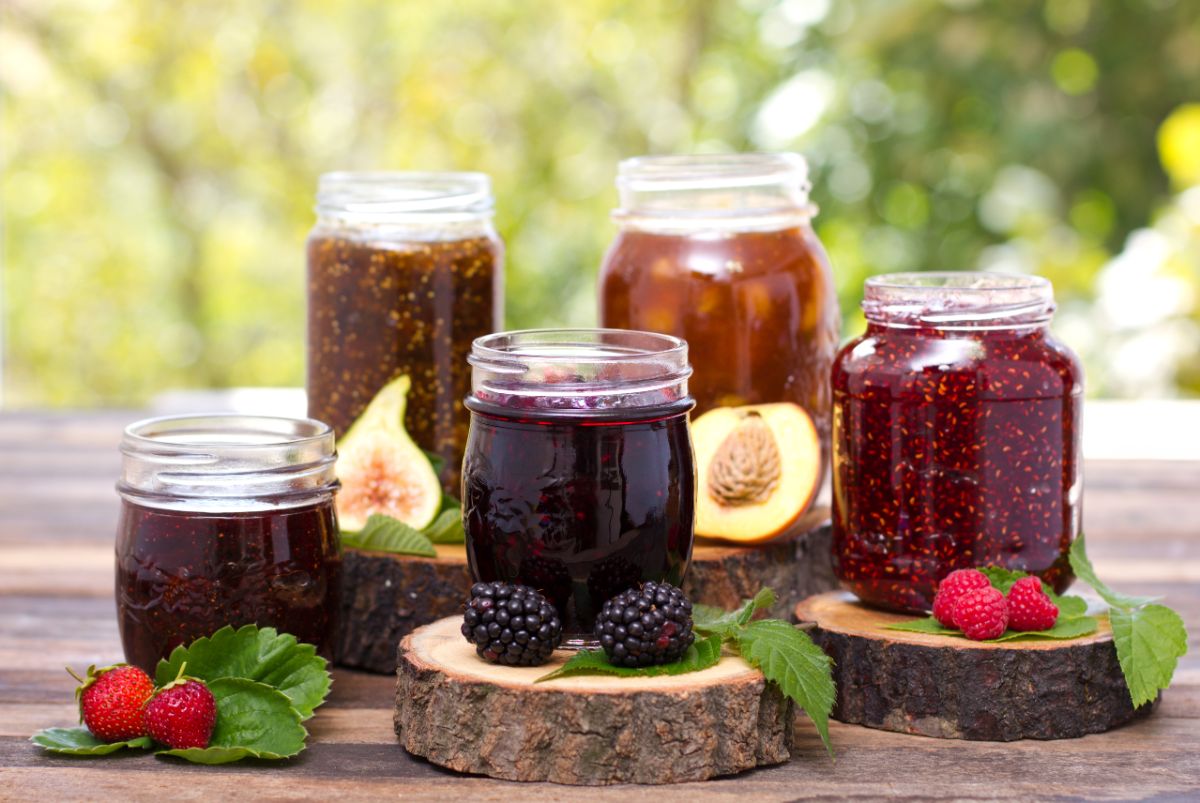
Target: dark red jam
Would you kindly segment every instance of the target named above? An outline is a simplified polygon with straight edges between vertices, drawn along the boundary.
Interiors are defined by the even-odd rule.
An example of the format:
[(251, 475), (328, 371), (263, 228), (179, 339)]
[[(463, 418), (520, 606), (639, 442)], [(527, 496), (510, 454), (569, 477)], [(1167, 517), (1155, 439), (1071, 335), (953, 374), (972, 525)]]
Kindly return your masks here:
[(564, 620), (565, 639), (590, 640), (595, 615), (607, 599), (643, 581), (665, 581), (677, 585), (682, 581), (692, 550), (695, 483), (687, 414), (693, 403), (689, 397), (637, 409), (576, 409), (577, 402), (548, 398), (523, 410), (472, 397), (466, 402), (473, 415), (463, 471), (463, 493), (469, 566), (474, 580), (519, 582), (540, 590), (555, 604)]
[(122, 507), (116, 544), (116, 596), (120, 631), (127, 661), (152, 673), (157, 662), (177, 646), (208, 635), (226, 625), (258, 624), (291, 634), (300, 641), (315, 644), (321, 654), (330, 657), (340, 597), (341, 555), (332, 501), (301, 507), (258, 512), (214, 514), (144, 507), (125, 500)]
[(1081, 368), (1073, 354), (1048, 333), (1046, 325), (951, 327), (924, 325), (908, 328), (871, 322), (865, 334), (842, 348), (833, 367), (834, 564), (841, 581), (863, 601), (892, 610), (928, 611), (938, 581), (954, 569), (993, 565), (1035, 573), (1062, 592), (1072, 581), (1066, 553), (1079, 528)]

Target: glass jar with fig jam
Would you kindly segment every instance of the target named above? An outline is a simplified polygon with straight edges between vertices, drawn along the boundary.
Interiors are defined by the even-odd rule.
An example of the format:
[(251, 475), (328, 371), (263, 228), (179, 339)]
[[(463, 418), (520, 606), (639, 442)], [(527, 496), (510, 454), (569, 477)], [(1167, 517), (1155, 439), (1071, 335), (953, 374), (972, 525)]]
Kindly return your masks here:
[(993, 565), (1037, 574), (1060, 593), (1072, 582), (1067, 553), (1081, 520), (1080, 429), (1083, 377), (1077, 357), (1048, 331), (1054, 307), (1052, 285), (1042, 277), (984, 273), (920, 273), (878, 276), (867, 280), (863, 307), (868, 323), (866, 332), (840, 350), (833, 371), (833, 556), (837, 576), (864, 602), (891, 609), (914, 612), (929, 610), (938, 581), (955, 569)]
[(792, 402), (805, 409), (817, 428), (823, 466), (828, 457), (830, 397), (827, 377), (840, 337), (840, 314), (828, 259), (810, 224), (816, 210), (808, 198), (807, 162), (797, 153), (638, 157), (621, 162), (617, 180), (621, 206), (612, 215), (620, 229), (605, 258), (600, 277), (600, 315), (602, 326), (656, 331), (680, 337), (690, 345), (695, 371), (690, 386), (698, 415), (716, 407)]
[(502, 333), (479, 339), (472, 350), (473, 388), (466, 403), (473, 416), (461, 482), (468, 562), (473, 580), (518, 582), (540, 590), (558, 609), (564, 622), (564, 647), (595, 646), (594, 617), (607, 599), (646, 580), (681, 584), (691, 556), (696, 485), (688, 416), (694, 402), (688, 394), (687, 344), (674, 337), (634, 331), (566, 329)]
[(334, 505), (334, 438), (329, 426), (314, 420), (223, 414), (149, 419), (127, 427), (122, 441), (123, 469), (117, 488), (122, 500), (116, 542), (116, 597), (119, 627), (127, 661), (150, 672), (174, 648), (229, 625), (270, 626), (316, 646), (320, 654), (331, 657), (340, 599), (342, 561)]
[(316, 209), (319, 218), (308, 239), (308, 415), (330, 424), (340, 438), (384, 385), (402, 374), (410, 377), (405, 426), (418, 446), (443, 458), (442, 482), (449, 491), (457, 486), (469, 419), (462, 402), (471, 387), (467, 357), (473, 340), (503, 327), (503, 245), (491, 223), (493, 203), (488, 176), (476, 173), (337, 172), (321, 176)]

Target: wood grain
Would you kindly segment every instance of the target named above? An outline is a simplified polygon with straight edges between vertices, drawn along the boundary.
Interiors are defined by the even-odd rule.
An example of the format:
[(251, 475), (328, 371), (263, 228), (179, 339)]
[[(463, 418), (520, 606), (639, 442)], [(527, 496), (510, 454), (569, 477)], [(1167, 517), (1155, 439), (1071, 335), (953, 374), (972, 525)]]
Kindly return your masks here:
[[(7, 800), (148, 800), (244, 799), (579, 800), (578, 788), (538, 783), (521, 784), (458, 774), (408, 756), (392, 730), (395, 678), (337, 669), (330, 701), (310, 723), (310, 746), (298, 759), (280, 764), (201, 767), (141, 755), (107, 761), (48, 757), (25, 739), (33, 727), (70, 724), (72, 682), (61, 667), (108, 663), (122, 658), (114, 614), (112, 546), (118, 505), (112, 490), (119, 464), (116, 448), (122, 427), (141, 413), (0, 413), (0, 714), (0, 798)], [(1194, 567), (1200, 565), (1200, 520), (1195, 509), (1200, 470), (1200, 461), (1090, 462), (1085, 466), (1084, 525), (1097, 572), (1119, 589), (1134, 594), (1160, 594), (1183, 615), (1190, 631), (1190, 652), (1181, 660), (1175, 682), (1154, 714), (1108, 733), (1052, 742), (1024, 741), (1002, 744), (939, 740), (831, 722), (837, 762), (829, 762), (812, 725), (798, 717), (790, 762), (723, 779), (665, 787), (623, 786), (588, 789), (587, 798), (601, 801), (863, 799), (898, 796), (914, 799), (1139, 799), (1194, 800), (1200, 797), (1200, 585)]]

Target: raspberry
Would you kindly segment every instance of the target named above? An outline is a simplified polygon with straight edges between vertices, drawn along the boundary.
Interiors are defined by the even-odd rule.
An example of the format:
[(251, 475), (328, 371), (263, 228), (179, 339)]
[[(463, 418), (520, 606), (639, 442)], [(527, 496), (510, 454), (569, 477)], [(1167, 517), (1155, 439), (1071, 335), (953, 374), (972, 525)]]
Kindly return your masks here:
[(984, 640), (996, 638), (1004, 633), (1008, 624), (1008, 607), (1006, 598), (1002, 593), (989, 585), (988, 587), (969, 590), (960, 596), (954, 606), (954, 624), (961, 629), (966, 637), (973, 640)]
[(939, 583), (933, 605), (933, 613), (936, 619), (945, 627), (955, 627), (953, 616), (955, 604), (962, 595), (968, 591), (989, 587), (990, 583), (987, 577), (981, 572), (975, 569), (960, 569), (950, 573)]
[(1016, 631), (1042, 631), (1053, 627), (1057, 620), (1059, 613), (1058, 608), (1044, 592), (1041, 582), (1037, 577), (1031, 576), (1020, 579), (1013, 585), (1008, 594), (1009, 624)]

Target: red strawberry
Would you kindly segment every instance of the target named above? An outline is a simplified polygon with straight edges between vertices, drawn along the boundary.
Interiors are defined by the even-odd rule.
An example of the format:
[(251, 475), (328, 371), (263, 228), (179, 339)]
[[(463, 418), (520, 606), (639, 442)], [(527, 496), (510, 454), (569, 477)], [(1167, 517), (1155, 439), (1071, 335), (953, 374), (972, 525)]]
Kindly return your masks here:
[(986, 575), (975, 569), (960, 569), (950, 573), (939, 583), (933, 604), (933, 613), (936, 619), (945, 627), (956, 627), (952, 617), (955, 604), (962, 595), (968, 591), (989, 587), (990, 583)]
[(181, 667), (180, 675), (176, 680), (159, 690), (145, 707), (145, 722), (148, 733), (155, 740), (173, 749), (203, 748), (208, 746), (216, 720), (216, 705), (214, 696), (202, 681), (183, 676)]
[(80, 678), (68, 669), (81, 685), (75, 690), (79, 703), (81, 720), (96, 738), (108, 742), (126, 741), (144, 736), (146, 732), (143, 720), (143, 709), (153, 692), (153, 682), (143, 670), (126, 664), (119, 664), (97, 670), (95, 666), (89, 667), (86, 678)]
[(958, 598), (954, 608), (954, 622), (963, 632), (968, 639), (977, 640), (993, 639), (1003, 635), (1008, 625), (1008, 608), (1005, 596), (1000, 591), (990, 586), (968, 591)]
[(1022, 578), (1012, 585), (1008, 595), (1009, 625), (1016, 631), (1040, 631), (1050, 629), (1056, 623), (1059, 613), (1059, 609), (1044, 592), (1040, 579), (1033, 576)]

